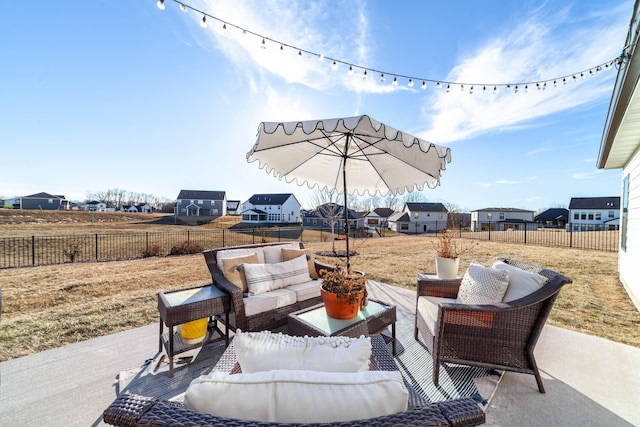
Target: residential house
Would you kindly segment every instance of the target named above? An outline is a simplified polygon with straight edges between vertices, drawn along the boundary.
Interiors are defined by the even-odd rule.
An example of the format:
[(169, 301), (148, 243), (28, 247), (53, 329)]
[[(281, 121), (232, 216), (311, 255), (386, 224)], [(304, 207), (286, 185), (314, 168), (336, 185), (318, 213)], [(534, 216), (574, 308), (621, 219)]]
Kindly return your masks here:
[(560, 228), (564, 229), (568, 221), (569, 215), (569, 210), (565, 208), (551, 208), (545, 210), (534, 216), (534, 220), (539, 226), (547, 228)]
[(174, 211), (177, 216), (211, 216), (216, 217), (226, 215), (226, 192), (222, 191), (181, 190), (176, 201), (176, 206)]
[[(326, 203), (311, 210), (303, 210), (301, 214), (302, 218), (302, 226), (305, 228), (331, 228), (331, 223), (333, 220), (334, 231), (342, 231), (344, 228), (344, 214), (343, 205), (332, 203)], [(350, 230), (357, 230), (363, 228), (363, 218), (359, 213), (349, 208), (347, 212)]]
[(538, 226), (534, 221), (534, 211), (515, 208), (486, 208), (472, 211), (471, 212), (471, 230), (476, 232), (481, 231), (495, 231), (524, 230), (537, 230)]
[(394, 214), (394, 210), (389, 208), (377, 208), (372, 211), (367, 213), (364, 217), (364, 225), (369, 227), (380, 228), (388, 228), (388, 220), (390, 216)]
[(640, 110), (640, 58), (636, 53), (640, 32), (640, 10), (636, 3), (625, 45), (628, 46), (618, 64), (618, 74), (601, 141), (597, 165), (601, 169), (621, 169), (621, 201), (618, 263), (619, 277), (636, 307), (640, 310), (640, 269), (637, 264), (640, 257), (640, 121), (638, 117)]
[(586, 197), (582, 198), (572, 198), (569, 207), (569, 222), (567, 225), (567, 230), (576, 231), (591, 231), (614, 230), (619, 229), (620, 207), (620, 197)]
[(89, 201), (83, 205), (82, 209), (86, 211), (103, 212), (107, 212), (107, 206), (104, 202), (98, 201)]
[(65, 195), (52, 195), (48, 193), (42, 192), (30, 195), (7, 200), (4, 206), (10, 206), (17, 209), (44, 210), (69, 210), (70, 206), (69, 201), (65, 199)]
[(122, 212), (133, 212), (150, 213), (154, 210), (153, 209), (150, 205), (146, 204), (139, 204), (134, 206), (132, 205), (123, 205), (120, 210)]
[(278, 223), (301, 223), (300, 204), (292, 193), (285, 194), (255, 194), (246, 202), (242, 204), (242, 222), (261, 223), (267, 223), (271, 224)]
[(227, 215), (238, 215), (240, 214), (241, 202), (238, 200), (227, 200)]
[(438, 231), (447, 229), (448, 209), (441, 203), (406, 202), (402, 211), (391, 215), (388, 219), (389, 229), (399, 232), (412, 234), (433, 233)]

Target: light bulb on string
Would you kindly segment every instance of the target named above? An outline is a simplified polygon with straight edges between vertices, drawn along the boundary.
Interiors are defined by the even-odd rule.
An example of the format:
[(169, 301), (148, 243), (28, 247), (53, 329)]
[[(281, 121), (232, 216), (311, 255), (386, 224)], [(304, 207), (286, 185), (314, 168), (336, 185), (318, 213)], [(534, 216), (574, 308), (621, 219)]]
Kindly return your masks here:
[(437, 82), (436, 87), (437, 89), (441, 89), (442, 85), (440, 82)]
[(324, 59), (324, 55), (323, 54), (319, 54), (318, 56), (318, 60), (321, 61), (325, 60)]
[(161, 10), (165, 10), (165, 7), (164, 0), (158, 0), (156, 4), (157, 8)]
[(460, 87), (461, 91), (464, 91), (464, 84), (460, 84)]
[(497, 87), (495, 85), (492, 92), (493, 95), (495, 95), (497, 91)]
[(469, 94), (473, 94), (474, 88), (474, 87), (472, 84), (469, 91)]
[(398, 85), (397, 78), (398, 77), (394, 76), (394, 79), (392, 83), (392, 86), (395, 87)]
[(582, 73), (580, 73), (580, 79), (583, 80), (584, 80), (584, 74)]
[(525, 85), (524, 92), (527, 93), (528, 91), (528, 85)]
[(539, 83), (536, 83), (536, 86), (537, 90), (541, 90), (541, 87)]
[(266, 42), (265, 38), (262, 38), (261, 46), (260, 44), (261, 49), (266, 49)]
[(366, 80), (368, 76), (366, 68), (363, 73), (362, 79), (365, 80)]
[(181, 3), (179, 6), (180, 10), (183, 12), (187, 12), (187, 7), (183, 4)]
[(302, 52), (300, 49), (298, 53), (298, 58), (300, 58), (301, 60), (302, 56)]
[(203, 28), (207, 28), (206, 16), (204, 14), (200, 22), (200, 26)]
[(409, 79), (408, 83), (408, 87), (413, 87), (414, 85), (414, 83), (412, 79)]
[(485, 94), (486, 92), (486, 86), (483, 86), (482, 93)]
[(553, 86), (556, 87), (557, 87), (557, 82), (555, 79), (553, 82)]
[(380, 77), (380, 81), (383, 82), (387, 79), (386, 78), (383, 72), (382, 74), (381, 72)]
[(283, 53), (284, 51), (284, 47), (281, 43), (280, 50), (280, 52)]
[(421, 90), (426, 90), (427, 88), (427, 86), (426, 81), (422, 81)]
[(351, 65), (349, 66), (348, 75), (353, 75), (353, 67)]
[(227, 34), (227, 30), (226, 23), (223, 23), (223, 25), (221, 31), (222, 35), (226, 35)]
[(446, 91), (446, 93), (449, 93), (451, 89), (450, 86), (450, 84), (447, 84)]
[(547, 82), (545, 82), (542, 87), (542, 90), (546, 90), (547, 86)]
[(567, 81), (566, 82), (566, 78), (563, 78), (562, 82), (563, 80), (563, 85), (566, 85)]
[(514, 93), (518, 93), (519, 90), (518, 85), (516, 85), (514, 91)]
[(336, 61), (334, 60), (331, 67), (333, 71), (337, 70), (337, 68), (338, 66)]

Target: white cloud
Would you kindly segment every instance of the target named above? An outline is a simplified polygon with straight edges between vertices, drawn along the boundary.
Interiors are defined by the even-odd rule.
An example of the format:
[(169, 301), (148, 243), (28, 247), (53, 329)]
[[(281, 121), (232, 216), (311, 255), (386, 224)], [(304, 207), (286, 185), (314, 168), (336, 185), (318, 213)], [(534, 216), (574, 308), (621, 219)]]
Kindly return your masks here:
[(507, 180), (498, 180), (497, 179), (496, 184), (507, 185), (519, 184), (520, 182), (521, 181)]
[(587, 172), (581, 172), (573, 173), (572, 176), (573, 179), (581, 180), (592, 179), (596, 177), (599, 174), (603, 172), (603, 170), (600, 169)]
[[(448, 75), (445, 80), (464, 82), (516, 82), (545, 80), (584, 70), (607, 61), (618, 55), (626, 32), (627, 10), (608, 11), (583, 22), (573, 22), (569, 10), (549, 11), (539, 9), (527, 19), (513, 28), (505, 29), (474, 52), (468, 53)], [(456, 86), (450, 93), (438, 92), (434, 100), (430, 99), (423, 113), (430, 124), (430, 128), (420, 133), (421, 137), (434, 142), (447, 142), (469, 138), (498, 129), (507, 131), (510, 126), (521, 126), (533, 119), (593, 102), (610, 94), (612, 81), (615, 77), (615, 69), (601, 72), (598, 76), (584, 80), (568, 77), (569, 83), (541, 90), (529, 86), (527, 94), (521, 84), (518, 93), (514, 93), (514, 89), (498, 88), (497, 94), (482, 94), (478, 85), (472, 95)]]

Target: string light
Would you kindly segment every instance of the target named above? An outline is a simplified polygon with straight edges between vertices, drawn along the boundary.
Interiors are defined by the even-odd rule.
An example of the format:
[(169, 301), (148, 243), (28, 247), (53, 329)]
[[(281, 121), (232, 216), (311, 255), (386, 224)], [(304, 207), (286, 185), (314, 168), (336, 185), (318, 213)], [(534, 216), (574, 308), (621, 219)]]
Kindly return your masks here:
[[(573, 82), (577, 82), (579, 76), (580, 80), (584, 80), (586, 75), (593, 77), (599, 74), (603, 69), (608, 70), (612, 68), (621, 68), (629, 61), (631, 54), (627, 51), (630, 46), (625, 46), (619, 56), (602, 64), (574, 73), (554, 78), (536, 81), (522, 82), (515, 85), (514, 93), (518, 93), (520, 87), (524, 85), (524, 91), (528, 93), (528, 85), (536, 85), (537, 90), (546, 90), (547, 83), (552, 84), (556, 88), (560, 79), (563, 85), (567, 85), (567, 78), (571, 77)], [(512, 83), (465, 83), (453, 81), (444, 81), (392, 73), (388, 73), (394, 75), (393, 86), (398, 86), (398, 78), (404, 79), (409, 87), (413, 87), (415, 81), (422, 81), (421, 89), (425, 91), (428, 82), (434, 83), (438, 90), (446, 83), (446, 93), (450, 92), (451, 85), (459, 85), (463, 92), (465, 84), (470, 87), (469, 93), (473, 93), (475, 86), (483, 86), (482, 93), (486, 93), (486, 85), (493, 86), (493, 94), (496, 94), (499, 86), (511, 89)], [(381, 82), (384, 82), (387, 72), (334, 58), (329, 58), (324, 55), (296, 47), (292, 45), (275, 40), (269, 39), (270, 41), (280, 44), (281, 53), (287, 48), (297, 50), (299, 59), (303, 57), (303, 52), (309, 55), (317, 57), (320, 62), (326, 58), (332, 62), (331, 67), (335, 71), (339, 64), (349, 65), (349, 75), (353, 75), (353, 68), (356, 67), (363, 70), (363, 79), (367, 79), (369, 72), (379, 73)], [(243, 36), (249, 34), (262, 39), (261, 48), (265, 50), (267, 37), (231, 23), (226, 22), (214, 16), (178, 0), (171, 0), (178, 4), (181, 11), (186, 12), (190, 10), (203, 15), (199, 25), (203, 28), (207, 28), (207, 19), (209, 18), (222, 23), (221, 34), (226, 34), (228, 25), (242, 31)], [(156, 5), (158, 9), (165, 10), (165, 0), (157, 0)]]
[(366, 80), (368, 76), (367, 74), (367, 70), (365, 68), (363, 75), (363, 80)]

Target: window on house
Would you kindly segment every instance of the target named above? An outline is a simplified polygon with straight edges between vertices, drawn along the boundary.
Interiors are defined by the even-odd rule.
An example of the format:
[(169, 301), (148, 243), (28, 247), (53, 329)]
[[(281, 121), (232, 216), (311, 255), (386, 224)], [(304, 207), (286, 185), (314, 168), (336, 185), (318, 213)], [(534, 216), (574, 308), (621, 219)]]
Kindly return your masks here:
[(595, 220), (600, 221), (601, 221), (602, 217), (601, 213), (600, 212), (596, 212), (598, 213), (595, 213)]
[(408, 224), (401, 224), (401, 230), (408, 230), (409, 227)]
[(488, 219), (492, 219), (492, 214), (490, 211), (488, 214), (487, 212), (487, 217)]
[(419, 213), (417, 212), (415, 213), (414, 214), (414, 218), (417, 219), (419, 218)]
[(614, 218), (615, 216), (615, 211), (609, 211), (608, 216), (610, 218)]
[(190, 203), (193, 204), (194, 204), (194, 200), (190, 200)]
[(583, 212), (581, 214), (581, 220), (586, 220), (587, 215), (585, 214), (587, 213)]
[(594, 214), (593, 213), (589, 213), (588, 215), (588, 219), (591, 220), (595, 219), (594, 218)]
[(499, 213), (499, 218), (500, 220), (504, 220), (505, 218), (505, 213), (501, 213), (503, 212)]
[(202, 205), (203, 204), (203, 200), (198, 200), (198, 204)]
[(574, 220), (578, 220), (579, 218), (579, 213), (575, 212), (574, 215)]
[(438, 219), (442, 220), (443, 218), (443, 213), (439, 213), (438, 215)]

